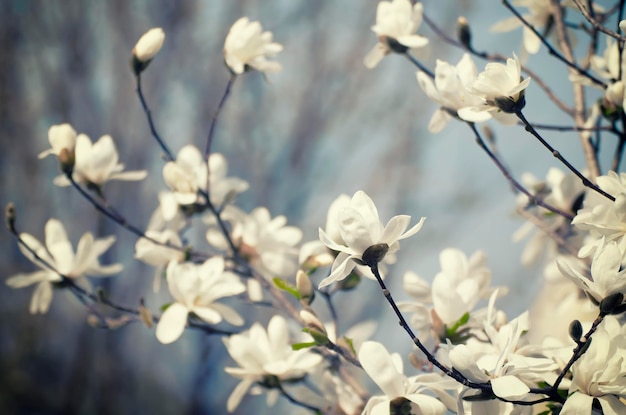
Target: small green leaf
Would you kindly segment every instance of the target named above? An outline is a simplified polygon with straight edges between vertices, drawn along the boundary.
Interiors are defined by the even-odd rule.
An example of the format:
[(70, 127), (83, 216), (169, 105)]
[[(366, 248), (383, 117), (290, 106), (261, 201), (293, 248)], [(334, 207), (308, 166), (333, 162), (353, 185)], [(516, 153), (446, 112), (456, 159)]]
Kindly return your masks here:
[(173, 302), (169, 302), (171, 303), (167, 303), (161, 306), (161, 308), (160, 308), (162, 312), (163, 312), (173, 304)]
[(446, 332), (446, 336), (449, 338), (453, 337), (454, 335), (460, 327), (466, 324), (469, 320), (470, 316), (469, 312), (467, 312), (451, 327), (447, 328)]
[(291, 345), (292, 349), (292, 350), (297, 351), (303, 349), (317, 346), (316, 342), (303, 342), (301, 343), (296, 343)]
[(274, 284), (280, 289), (289, 293), (294, 296), (297, 300), (301, 300), (301, 296), (296, 287), (286, 281), (276, 277), (276, 278), (273, 279)]

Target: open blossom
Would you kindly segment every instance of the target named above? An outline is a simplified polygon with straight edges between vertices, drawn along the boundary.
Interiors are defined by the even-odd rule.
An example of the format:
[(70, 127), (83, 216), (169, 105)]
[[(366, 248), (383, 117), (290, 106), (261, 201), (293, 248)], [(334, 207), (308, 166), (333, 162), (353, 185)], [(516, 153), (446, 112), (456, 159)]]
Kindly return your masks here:
[(518, 58), (514, 53), (513, 58), (509, 58), (505, 64), (493, 62), (487, 64), (484, 71), (480, 73), (472, 85), (472, 93), (482, 98), (484, 102), (480, 105), (474, 105), (459, 109), (458, 113), (461, 118), (467, 121), (474, 122), (484, 121), (484, 111), (504, 123), (512, 123), (516, 119), (512, 114), (522, 109), (525, 103), (524, 92), (530, 82), (530, 78), (523, 79), (521, 73), (521, 66)]
[[(218, 153), (212, 153), (207, 164), (198, 148), (192, 145), (186, 145), (178, 152), (176, 160), (166, 163), (163, 168), (163, 177), (167, 185), (172, 189), (174, 197), (167, 200), (171, 202), (175, 200), (178, 205), (189, 205), (202, 201), (200, 193), (208, 191), (211, 203), (218, 208), (237, 194), (248, 189), (248, 183), (241, 179), (233, 177), (227, 177), (228, 163), (224, 156)], [(176, 205), (170, 208), (176, 211)]]
[[(298, 250), (296, 246), (302, 238), (302, 232), (299, 228), (292, 226), (286, 226), (287, 218), (282, 215), (272, 218), (268, 209), (264, 207), (259, 207), (233, 224), (232, 238), (241, 255), (249, 261), (251, 265), (267, 278), (280, 277), (280, 278), (295, 277), (297, 269)], [(207, 232), (207, 238), (211, 239), (211, 235)]]
[(165, 344), (172, 343), (181, 336), (187, 323), (188, 314), (192, 313), (202, 320), (210, 324), (219, 324), (223, 319), (234, 325), (243, 325), (243, 320), (236, 311), (226, 305), (215, 302), (221, 298), (237, 295), (245, 291), (245, 286), (235, 274), (224, 270), (224, 258), (217, 256), (209, 259), (200, 265), (188, 262), (180, 263), (172, 260), (167, 269), (167, 279), (169, 290), (175, 300), (164, 312), (159, 321), (156, 331), (157, 340)]
[[(478, 75), (477, 69), (469, 54), (464, 54), (460, 61), (454, 66), (444, 61), (438, 59), (436, 63), (434, 80), (422, 71), (417, 72), (417, 79), (420, 86), (429, 98), (441, 106), (432, 116), (428, 128), (430, 132), (436, 133), (442, 130), (450, 119), (457, 116), (457, 110), (464, 107), (481, 105), (483, 101), (481, 98), (471, 93), (471, 88)], [(492, 117), (487, 113), (476, 113), (476, 122), (485, 121)]]
[(618, 320), (608, 315), (598, 329), (593, 335), (591, 344), (587, 351), (572, 365), (573, 378), (569, 391), (569, 395), (560, 413), (562, 415), (592, 414), (592, 404), (597, 399), (605, 415), (616, 415), (626, 413), (626, 406), (624, 402), (626, 386), (626, 348), (626, 338)]
[[(88, 184), (100, 186), (110, 180), (124, 180), (131, 181), (144, 179), (147, 175), (147, 171), (143, 170), (139, 171), (123, 171), (125, 165), (118, 163), (118, 154), (111, 136), (107, 135), (103, 136), (94, 144), (86, 134), (79, 134), (76, 140), (75, 153), (75, 159), (72, 178), (79, 183)], [(69, 186), (70, 182), (64, 174), (54, 179), (54, 183), (59, 186)]]
[(276, 72), (281, 70), (281, 65), (276, 62), (267, 60), (267, 58), (272, 57), (279, 53), (284, 48), (280, 44), (273, 42), (273, 37), (272, 33), (268, 31), (264, 32), (260, 23), (256, 21), (251, 22), (247, 17), (242, 17), (236, 21), (230, 29), (225, 41), (224, 48), (224, 54), (225, 62), (232, 72), (239, 75), (251, 68), (260, 72)]
[(160, 50), (163, 44), (165, 37), (164, 31), (160, 28), (152, 28), (140, 37), (133, 50), (133, 56), (138, 60), (142, 62), (150, 61)]
[[(487, 337), (487, 342), (481, 340), (457, 345), (450, 348), (448, 356), (453, 367), (471, 381), (479, 383), (490, 382), (494, 393), (498, 397), (510, 400), (516, 400), (523, 399), (530, 390), (529, 385), (533, 386), (542, 381), (546, 381), (553, 371), (557, 368), (552, 359), (538, 355), (536, 347), (520, 345), (522, 336), (529, 328), (527, 311), (521, 315), (498, 329), (487, 321), (484, 326), (484, 333)], [(491, 400), (487, 402), (471, 402), (472, 413), (480, 408), (484, 411), (479, 413), (494, 413), (504, 404), (497, 400)], [(470, 393), (466, 388), (459, 398)]]
[(86, 233), (81, 237), (75, 253), (62, 223), (55, 219), (49, 219), (45, 227), (45, 246), (33, 236), (27, 233), (20, 234), (20, 238), (42, 260), (53, 269), (45, 265), (28, 250), (20, 244), (19, 248), (26, 257), (42, 269), (36, 272), (16, 275), (6, 280), (7, 285), (13, 288), (20, 288), (36, 284), (37, 285), (30, 304), (30, 314), (47, 312), (52, 299), (53, 283), (62, 281), (62, 277), (70, 278), (80, 285), (88, 286), (85, 276), (99, 276), (119, 273), (122, 269), (122, 264), (116, 264), (105, 266), (100, 265), (98, 257), (108, 250), (115, 240), (113, 236), (101, 239), (95, 239), (92, 233)]
[(376, 261), (380, 262), (397, 251), (399, 247), (399, 241), (415, 234), (420, 230), (425, 220), (423, 216), (416, 225), (407, 230), (410, 223), (411, 217), (407, 215), (393, 216), (385, 226), (380, 221), (377, 209), (370, 197), (364, 191), (357, 191), (351, 199), (349, 204), (340, 209), (332, 220), (336, 223), (340, 238), (326, 233), (323, 229), (319, 229), (320, 240), (331, 250), (338, 252), (331, 269), (331, 274), (319, 283), (319, 288), (323, 287), (346, 278), (357, 264), (363, 264), (363, 255), (367, 249), (375, 245), (387, 250)]
[(42, 152), (38, 156), (40, 159), (52, 154), (58, 157), (63, 150), (67, 150), (72, 159), (74, 156), (74, 150), (77, 138), (77, 134), (73, 127), (70, 124), (66, 123), (64, 124), (54, 125), (49, 128), (48, 137), (51, 148)]
[[(322, 356), (313, 352), (309, 349), (293, 350), (289, 341), (287, 322), (283, 316), (275, 314), (270, 321), (266, 331), (258, 322), (253, 324), (249, 330), (223, 339), (228, 352), (239, 367), (225, 367), (226, 373), (241, 379), (240, 383), (236, 386), (227, 401), (227, 410), (232, 413), (249, 390), (254, 384), (270, 387), (278, 382), (283, 385), (294, 383), (304, 378), (308, 372), (313, 371), (322, 361)], [(275, 400), (278, 395), (268, 393), (268, 400)], [(274, 390), (270, 392), (278, 392)]]
[(428, 39), (415, 33), (421, 24), (423, 11), (423, 5), (419, 2), (412, 6), (410, 0), (394, 0), (390, 1), (381, 1), (378, 5), (376, 17), (376, 23), (372, 28), (378, 37), (378, 42), (375, 46), (367, 55), (364, 60), (366, 67), (371, 68), (375, 67), (386, 55), (392, 52), (403, 53), (410, 49), (419, 48), (428, 45)]
[(443, 415), (447, 409), (445, 405), (434, 397), (424, 394), (424, 383), (419, 382), (420, 376), (410, 378), (404, 375), (402, 360), (398, 354), (391, 355), (381, 343), (366, 340), (360, 348), (358, 354), (359, 360), (366, 372), (386, 395), (380, 396), (374, 396), (370, 398), (362, 412), (363, 415), (385, 415), (397, 413), (416, 413), (424, 415)]
[(626, 294), (626, 270), (621, 270), (621, 266), (623, 255), (615, 242), (608, 242), (596, 250), (591, 265), (591, 279), (580, 271), (575, 265), (571, 265), (567, 259), (560, 259), (557, 264), (563, 275), (569, 278), (582, 290), (599, 303), (605, 298), (613, 294), (620, 293)]
[(486, 255), (481, 251), (476, 252), (469, 258), (462, 251), (453, 248), (443, 249), (439, 256), (441, 270), (435, 277), (432, 284), (432, 299), (435, 312), (445, 325), (451, 325), (455, 323), (466, 313), (472, 311), (480, 300), (489, 298), (494, 291), (490, 286), (491, 278), (491, 272), (486, 264)]

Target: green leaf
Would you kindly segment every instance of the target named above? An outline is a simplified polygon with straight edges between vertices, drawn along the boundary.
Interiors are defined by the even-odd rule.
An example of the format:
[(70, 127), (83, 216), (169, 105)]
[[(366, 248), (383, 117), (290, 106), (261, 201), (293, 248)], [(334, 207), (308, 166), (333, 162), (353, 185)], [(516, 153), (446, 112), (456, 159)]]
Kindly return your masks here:
[(171, 303), (167, 303), (161, 306), (161, 308), (160, 308), (162, 312), (163, 312), (173, 304), (173, 302), (169, 302)]
[(291, 345), (292, 349), (292, 350), (297, 351), (303, 349), (317, 346), (316, 342), (303, 342), (301, 343), (295, 343)]
[(276, 277), (276, 278), (273, 279), (274, 284), (280, 289), (289, 293), (295, 297), (298, 301), (301, 300), (301, 296), (296, 287), (286, 281)]
[(449, 338), (453, 337), (454, 335), (460, 327), (466, 324), (469, 320), (470, 316), (469, 312), (467, 312), (451, 327), (447, 328), (446, 332), (446, 336)]

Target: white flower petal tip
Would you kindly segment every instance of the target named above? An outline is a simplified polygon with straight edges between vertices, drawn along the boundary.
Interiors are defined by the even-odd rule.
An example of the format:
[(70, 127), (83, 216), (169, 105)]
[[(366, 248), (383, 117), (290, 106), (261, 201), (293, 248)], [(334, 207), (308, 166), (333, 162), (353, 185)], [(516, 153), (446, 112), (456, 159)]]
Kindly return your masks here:
[(133, 50), (133, 55), (139, 62), (146, 63), (153, 59), (160, 50), (161, 49), (165, 39), (165, 32), (160, 28), (152, 28), (142, 35), (136, 44)]

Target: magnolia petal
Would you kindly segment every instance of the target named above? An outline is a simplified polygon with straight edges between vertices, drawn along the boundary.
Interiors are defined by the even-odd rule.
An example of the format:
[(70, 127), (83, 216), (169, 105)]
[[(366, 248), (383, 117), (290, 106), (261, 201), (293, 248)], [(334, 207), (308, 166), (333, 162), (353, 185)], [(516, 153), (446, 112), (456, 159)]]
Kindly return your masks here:
[(74, 261), (74, 253), (73, 248), (68, 239), (67, 234), (63, 225), (59, 220), (51, 219), (46, 223), (45, 232), (46, 245), (55, 262), (57, 271), (62, 274), (66, 274), (72, 271)]
[(430, 120), (428, 127), (429, 132), (434, 134), (438, 133), (444, 129), (447, 124), (453, 117), (446, 111), (442, 109), (437, 109), (433, 114)]
[[(419, 70), (416, 74), (417, 81), (421, 88), (426, 94), (430, 99), (438, 103), (440, 103), (441, 98), (439, 93), (431, 77)], [(439, 64), (439, 61), (436, 63)]]
[(488, 110), (489, 108), (485, 105), (480, 106), (471, 106), (459, 108), (457, 111), (457, 115), (462, 119), (466, 121), (473, 122), (484, 122), (492, 118), (491, 114)]
[(180, 303), (172, 303), (163, 313), (157, 325), (156, 332), (156, 336), (159, 341), (164, 344), (168, 344), (177, 340), (182, 334), (185, 328), (187, 321), (188, 313), (188, 309)]
[(364, 60), (364, 64), (367, 68), (371, 69), (377, 66), (384, 57), (388, 52), (386, 47), (381, 43), (377, 43), (371, 51), (365, 56)]
[(420, 231), (426, 219), (426, 217), (421, 217), (420, 221), (418, 223), (398, 237), (398, 240), (402, 240), (407, 238), (415, 234)]
[(146, 170), (139, 170), (135, 171), (127, 171), (115, 173), (111, 174), (109, 178), (110, 180), (133, 181), (137, 181), (142, 180), (147, 177), (148, 173)]
[(219, 324), (222, 320), (222, 315), (218, 311), (214, 309), (212, 305), (209, 307), (203, 307), (197, 306), (192, 308), (190, 311), (197, 315), (201, 319), (206, 322), (210, 324)]
[(398, 215), (391, 218), (385, 227), (379, 241), (381, 243), (386, 243), (390, 245), (397, 241), (410, 223), (411, 217), (407, 215)]
[(604, 415), (618, 415), (626, 413), (626, 404), (620, 400), (617, 396), (613, 395), (605, 395), (597, 398), (601, 404), (602, 410)]
[(514, 376), (503, 376), (491, 380), (492, 389), (495, 395), (502, 398), (512, 400), (520, 399), (529, 393), (530, 388), (518, 378)]
[(219, 303), (215, 303), (210, 306), (214, 309), (229, 323), (236, 326), (240, 326), (244, 324), (244, 319), (232, 308), (228, 306)]
[(405, 393), (404, 386), (405, 376), (398, 372), (387, 349), (380, 343), (372, 341), (365, 341), (362, 345), (358, 353), (359, 360), (363, 368), (370, 377), (388, 397), (393, 398), (401, 396)]
[(6, 282), (7, 286), (17, 289), (29, 286), (38, 283), (45, 281), (53, 281), (56, 279), (60, 279), (57, 274), (44, 270), (26, 274), (17, 274), (7, 279)]
[(476, 363), (476, 359), (468, 347), (463, 344), (461, 344), (454, 347), (449, 353), (449, 358), (453, 367), (460, 372), (470, 380), (477, 382), (485, 382), (489, 380), (488, 376), (482, 372)]
[(32, 314), (40, 313), (45, 314), (48, 310), (52, 299), (53, 293), (52, 283), (45, 281), (40, 282), (34, 292), (30, 303), (29, 312)]
[(412, 49), (415, 48), (420, 48), (426, 46), (429, 42), (428, 38), (418, 35), (406, 35), (404, 36), (398, 36), (396, 39), (399, 43)]
[(592, 406), (594, 397), (585, 394), (581, 392), (576, 392), (571, 395), (568, 398), (560, 411), (560, 415), (590, 415)]
[(321, 281), (318, 287), (320, 289), (334, 282), (343, 280), (347, 277), (354, 268), (356, 264), (352, 256), (349, 255), (342, 252), (340, 252), (333, 263), (331, 274), (327, 277)]
[(246, 394), (249, 389), (255, 381), (254, 379), (243, 379), (235, 388), (231, 393), (227, 401), (227, 412), (233, 412), (237, 408), (240, 403), (242, 399)]

